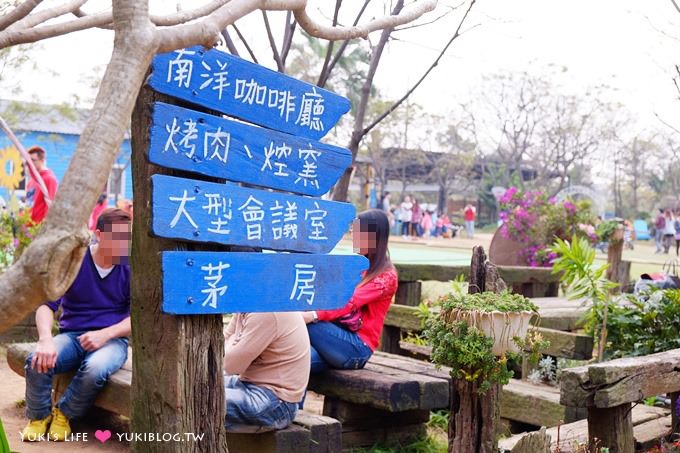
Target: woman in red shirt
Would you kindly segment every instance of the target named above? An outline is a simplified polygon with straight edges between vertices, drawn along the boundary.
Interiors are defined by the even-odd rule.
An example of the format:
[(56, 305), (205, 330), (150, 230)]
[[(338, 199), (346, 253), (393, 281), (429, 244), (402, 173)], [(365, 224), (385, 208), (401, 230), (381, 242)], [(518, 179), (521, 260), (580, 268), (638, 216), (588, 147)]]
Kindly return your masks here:
[(354, 222), (352, 234), (355, 252), (366, 256), (370, 262), (369, 267), (348, 303), (342, 309), (310, 312), (304, 314), (307, 323), (311, 346), (311, 372), (318, 372), (327, 368), (350, 369), (359, 369), (363, 367), (379, 344), (385, 318), (397, 288), (398, 279), (396, 270), (390, 260), (388, 251), (389, 223), (388, 217), (382, 210), (372, 209), (359, 214), (358, 219)]

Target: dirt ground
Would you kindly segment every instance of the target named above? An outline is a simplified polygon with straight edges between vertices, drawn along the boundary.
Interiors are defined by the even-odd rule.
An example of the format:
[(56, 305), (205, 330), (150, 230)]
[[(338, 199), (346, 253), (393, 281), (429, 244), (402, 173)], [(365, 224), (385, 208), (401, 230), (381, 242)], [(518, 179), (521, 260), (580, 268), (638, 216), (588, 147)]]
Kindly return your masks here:
[[(120, 442), (118, 434), (122, 436), (126, 433), (127, 426), (118, 418), (101, 416), (93, 417), (72, 424), (73, 432), (80, 434), (80, 438), (76, 438), (74, 433), (72, 442), (40, 442), (34, 443), (22, 442), (19, 433), (26, 423), (23, 405), (25, 389), (24, 379), (9, 368), (6, 357), (6, 349), (0, 344), (0, 418), (5, 429), (12, 452), (26, 453), (39, 452), (75, 452), (79, 453), (98, 452), (126, 452), (130, 451), (129, 445), (124, 438)], [(305, 404), (305, 410), (310, 412), (321, 413), (323, 398), (309, 391)], [(94, 436), (97, 430), (110, 430), (112, 435), (106, 442), (102, 443)]]

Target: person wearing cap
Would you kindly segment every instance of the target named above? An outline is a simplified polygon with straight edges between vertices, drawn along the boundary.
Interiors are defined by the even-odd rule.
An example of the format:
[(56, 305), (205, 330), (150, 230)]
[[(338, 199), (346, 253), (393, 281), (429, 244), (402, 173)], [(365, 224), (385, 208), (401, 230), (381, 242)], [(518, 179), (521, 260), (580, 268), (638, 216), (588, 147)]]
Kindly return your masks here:
[[(30, 209), (31, 219), (34, 224), (38, 224), (42, 222), (46, 216), (48, 211), (48, 205), (38, 183), (32, 173), (31, 178), (27, 186), (26, 195), (26, 206)], [(54, 200), (58, 185), (57, 179), (52, 171), (46, 165), (46, 151), (41, 147), (36, 145), (28, 149), (28, 153), (37, 171), (44, 182), (47, 189), (48, 195), (50, 200)]]

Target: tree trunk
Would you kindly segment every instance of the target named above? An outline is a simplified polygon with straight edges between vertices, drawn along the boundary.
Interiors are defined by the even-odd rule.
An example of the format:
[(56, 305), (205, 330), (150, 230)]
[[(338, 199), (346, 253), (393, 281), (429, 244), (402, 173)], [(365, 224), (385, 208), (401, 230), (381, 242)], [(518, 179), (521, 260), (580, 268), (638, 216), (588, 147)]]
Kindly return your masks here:
[(122, 143), (136, 94), (153, 55), (156, 43), (152, 34), (145, 2), (128, 1), (113, 2), (113, 12), (116, 22), (113, 52), (100, 86), (96, 101), (82, 133), (76, 150), (39, 235), (23, 253), (19, 261), (15, 263), (0, 276), (0, 333), (18, 323), (46, 300), (53, 300), (64, 294), (77, 275), (90, 238), (86, 226), (87, 220), (105, 183)]
[[(354, 163), (358, 152), (359, 146), (365, 134), (364, 129), (365, 119), (370, 92), (377, 69), (384, 49), (388, 41), (393, 28), (386, 28), (381, 32), (381, 36), (376, 46), (373, 48), (369, 67), (366, 78), (362, 86), (360, 102), (356, 112), (354, 126), (348, 149), (352, 152), (352, 162)], [(338, 201), (347, 201), (348, 197), (348, 190), (351, 180), (353, 169), (354, 166), (347, 168), (339, 180), (336, 184), (332, 194), (332, 199)], [(393, 9), (392, 15), (399, 14), (404, 5), (404, 0), (398, 0)]]
[(149, 88), (143, 87), (138, 96), (132, 118), (132, 163), (135, 217), (133, 225), (132, 256), (132, 325), (133, 371), (131, 416), (133, 433), (192, 433), (205, 436), (200, 441), (160, 442), (134, 441), (131, 449), (136, 452), (227, 452), (226, 434), (224, 426), (225, 408), (223, 371), (224, 344), (222, 316), (177, 316), (162, 314), (162, 304), (160, 252), (164, 250), (200, 248), (164, 239), (151, 238), (149, 234), (151, 221), (150, 178), (153, 173), (181, 175), (181, 172), (167, 170), (148, 164), (147, 159), (151, 121), (151, 103), (156, 100), (169, 102), (170, 98), (155, 93)]
[(477, 393), (478, 387), (475, 382), (454, 379), (451, 383), (451, 409), (448, 432), (449, 442), (448, 453), (493, 453), (497, 451), (496, 434), (496, 428), (500, 415), (500, 402), (499, 397), (501, 388), (500, 384), (493, 384), (486, 394), (482, 395)]
[[(497, 451), (496, 430), (500, 415), (500, 396), (501, 388), (500, 384), (493, 384), (486, 394), (482, 395), (478, 394), (478, 386), (476, 382), (469, 382), (463, 379), (452, 379), (450, 386), (451, 402), (448, 432), (449, 442), (448, 449), (449, 453), (493, 453)], [(482, 246), (474, 246), (471, 264), (468, 292), (472, 294), (488, 291), (501, 292), (506, 285), (500, 277), (496, 268), (493, 264), (487, 262), (487, 256)]]

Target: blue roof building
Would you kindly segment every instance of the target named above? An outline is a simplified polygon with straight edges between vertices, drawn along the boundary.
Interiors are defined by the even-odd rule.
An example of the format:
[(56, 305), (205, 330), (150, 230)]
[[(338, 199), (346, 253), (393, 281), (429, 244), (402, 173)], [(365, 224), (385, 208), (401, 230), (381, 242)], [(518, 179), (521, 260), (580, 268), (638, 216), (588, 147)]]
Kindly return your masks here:
[[(47, 167), (55, 173), (57, 180), (61, 183), (71, 160), (74, 154), (88, 115), (89, 111), (84, 109), (78, 109), (62, 106), (20, 102), (0, 99), (0, 115), (5, 119), (26, 149), (37, 144), (46, 150)], [(131, 148), (128, 134), (127, 133), (107, 183), (110, 204), (119, 199), (132, 199), (132, 181), (130, 160), (131, 156)], [(13, 144), (4, 133), (0, 133), (0, 150)], [(8, 201), (8, 190), (0, 187), (0, 195)], [(22, 183), (19, 190), (24, 189), (28, 176), (28, 171), (24, 170), (25, 179)]]

